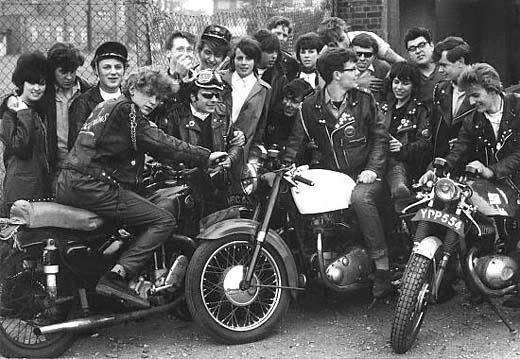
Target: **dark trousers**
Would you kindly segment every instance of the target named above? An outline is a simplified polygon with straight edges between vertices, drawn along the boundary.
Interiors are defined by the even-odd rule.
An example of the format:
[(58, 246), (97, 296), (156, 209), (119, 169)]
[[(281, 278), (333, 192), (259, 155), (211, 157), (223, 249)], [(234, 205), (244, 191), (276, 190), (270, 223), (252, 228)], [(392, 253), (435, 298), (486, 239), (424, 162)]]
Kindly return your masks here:
[(380, 180), (370, 184), (358, 183), (354, 188), (351, 199), (352, 206), (357, 216), (361, 231), (367, 245), (369, 256), (373, 259), (377, 259), (387, 255), (388, 252), (381, 217), (377, 206), (378, 198), (383, 197), (383, 185)]
[(113, 221), (115, 225), (127, 228), (138, 228), (140, 235), (131, 243), (129, 247), (121, 256), (118, 263), (124, 267), (128, 275), (135, 275), (151, 256), (154, 250), (170, 237), (176, 227), (176, 221), (172, 214), (133, 192), (105, 182), (72, 170), (63, 170), (59, 176), (56, 187), (56, 196), (58, 202), (66, 205), (77, 206), (91, 211), (109, 220)]

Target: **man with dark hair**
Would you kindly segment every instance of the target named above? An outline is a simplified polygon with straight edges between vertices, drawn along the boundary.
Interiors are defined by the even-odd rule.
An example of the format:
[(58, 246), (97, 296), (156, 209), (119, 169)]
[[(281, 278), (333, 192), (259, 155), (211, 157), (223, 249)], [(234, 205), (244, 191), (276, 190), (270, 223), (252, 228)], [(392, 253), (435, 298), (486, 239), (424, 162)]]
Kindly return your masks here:
[[(358, 181), (351, 198), (353, 208), (357, 216), (363, 236), (367, 244), (369, 255), (373, 259), (376, 269), (374, 284), (372, 291), (375, 297), (384, 297), (393, 291), (389, 266), (388, 250), (377, 203), (383, 192), (382, 180), (388, 148), (388, 134), (384, 119), (378, 111), (377, 105), (372, 95), (366, 90), (357, 88), (356, 77), (357, 54), (351, 49), (335, 48), (324, 52), (318, 60), (318, 70), (325, 81), (326, 85), (303, 102), (302, 115), (308, 135), (316, 144), (321, 155), (321, 167), (345, 173)], [(298, 153), (305, 131), (295, 129), (290, 137), (288, 146), (293, 153)]]
[(227, 67), (229, 59), (228, 55), (230, 50), (231, 32), (224, 26), (212, 24), (206, 27), (201, 36), (197, 48), (197, 52), (200, 60), (200, 64), (194, 68), (195, 72), (208, 69), (212, 69), (221, 70)]
[(117, 98), (121, 96), (121, 86), (128, 64), (128, 53), (126, 47), (118, 42), (110, 41), (102, 44), (96, 49), (94, 56), (90, 63), (93, 70), (99, 79), (98, 84), (76, 97), (70, 106), (69, 113), (70, 122), (68, 138), (68, 148), (71, 149), (81, 128), (95, 107), (100, 103), (104, 101)]
[(89, 84), (76, 75), (77, 68), (84, 64), (84, 58), (80, 51), (71, 44), (57, 42), (48, 50), (47, 57), (49, 68), (49, 74), (46, 92), (43, 101), (47, 124), (47, 136), (49, 153), (48, 156), (49, 162), (53, 176), (57, 175), (57, 170), (66, 157), (69, 147), (69, 131), (71, 119), (69, 115), (69, 108), (73, 101), (81, 94), (90, 88)]
[(357, 67), (358, 71), (358, 85), (370, 90), (378, 102), (385, 100), (384, 87), (384, 81), (390, 69), (390, 65), (386, 62), (377, 58), (379, 50), (379, 47), (376, 40), (370, 35), (365, 33), (361, 33), (353, 38), (350, 46), (356, 53), (358, 57)]
[(192, 70), (196, 65), (196, 60), (194, 54), (194, 49), (196, 42), (196, 37), (192, 33), (181, 31), (173, 31), (168, 37), (164, 44), (164, 50), (169, 62), (168, 75), (176, 77), (178, 73), (178, 77), (185, 80), (190, 77)]
[(420, 93), (418, 97), (419, 100), (431, 108), (433, 97), (433, 90), (436, 84), (445, 78), (439, 73), (439, 68), (433, 60), (433, 52), (434, 46), (431, 33), (429, 29), (422, 27), (415, 27), (408, 29), (404, 37), (404, 44), (406, 49), (408, 50), (410, 61), (418, 66), (421, 73), (421, 80)]
[(375, 33), (366, 31), (349, 31), (349, 27), (343, 19), (336, 17), (331, 17), (324, 20), (319, 24), (317, 32), (327, 48), (332, 47), (341, 47), (348, 48), (353, 38), (361, 33), (367, 33), (375, 39), (379, 48), (378, 53), (378, 57), (392, 63), (400, 61), (404, 61), (404, 59), (393, 50), (391, 49), (390, 45)]
[(298, 63), (294, 57), (287, 51), (284, 50), (290, 35), (293, 31), (293, 24), (289, 18), (279, 15), (275, 15), (267, 20), (266, 28), (278, 37), (282, 51), (281, 52), (281, 65), (284, 72), (288, 80), (290, 80), (296, 77), (298, 72)]
[(303, 79), (309, 83), (314, 88), (320, 85), (320, 77), (316, 67), (318, 57), (324, 45), (319, 36), (313, 32), (309, 32), (298, 37), (295, 44), (295, 50), (296, 56), (300, 64), (299, 73), (298, 77)]
[(450, 36), (439, 42), (435, 46), (433, 53), (433, 59), (438, 63), (439, 69), (439, 73), (444, 76), (444, 80), (437, 83), (433, 93), (433, 109), (432, 113), (433, 131), (433, 158), (438, 157), (443, 157), (448, 153), (450, 146), (457, 138), (463, 119), (474, 116), (474, 109), (464, 91), (459, 88), (457, 82), (459, 76), (471, 63), (471, 49), (468, 43), (459, 37)]

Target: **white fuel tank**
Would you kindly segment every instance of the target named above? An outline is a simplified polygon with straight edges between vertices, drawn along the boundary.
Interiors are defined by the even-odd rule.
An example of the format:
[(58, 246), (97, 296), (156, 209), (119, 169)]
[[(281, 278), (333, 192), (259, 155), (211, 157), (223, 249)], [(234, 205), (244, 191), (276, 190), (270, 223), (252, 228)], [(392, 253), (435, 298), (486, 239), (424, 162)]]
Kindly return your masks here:
[(352, 191), (356, 184), (352, 178), (342, 173), (334, 171), (321, 169), (308, 169), (307, 166), (303, 166), (298, 169), (297, 174), (314, 182), (314, 187), (298, 182), (298, 186), (290, 188), (296, 205), (301, 214), (315, 214), (333, 211), (348, 208), (351, 202), (351, 197)]

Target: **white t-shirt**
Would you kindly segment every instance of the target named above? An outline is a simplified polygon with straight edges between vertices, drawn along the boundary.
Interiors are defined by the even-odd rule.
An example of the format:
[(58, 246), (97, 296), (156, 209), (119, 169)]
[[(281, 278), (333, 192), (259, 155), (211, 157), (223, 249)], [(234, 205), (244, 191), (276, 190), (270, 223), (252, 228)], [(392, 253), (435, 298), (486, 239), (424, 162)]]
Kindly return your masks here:
[(498, 112), (491, 114), (487, 112), (484, 112), (485, 117), (489, 120), (492, 126), (496, 140), (497, 138), (500, 125), (503, 113), (503, 102), (502, 100), (500, 109)]
[(111, 99), (115, 99), (121, 96), (121, 92), (119, 88), (117, 91), (118, 92), (110, 93), (109, 93), (99, 88), (100, 94), (104, 101), (110, 100)]
[(252, 73), (244, 78), (241, 78), (235, 71), (232, 75), (231, 81), (232, 91), (232, 110), (231, 123), (235, 123), (241, 110), (241, 109), (253, 87), (257, 81), (256, 76)]

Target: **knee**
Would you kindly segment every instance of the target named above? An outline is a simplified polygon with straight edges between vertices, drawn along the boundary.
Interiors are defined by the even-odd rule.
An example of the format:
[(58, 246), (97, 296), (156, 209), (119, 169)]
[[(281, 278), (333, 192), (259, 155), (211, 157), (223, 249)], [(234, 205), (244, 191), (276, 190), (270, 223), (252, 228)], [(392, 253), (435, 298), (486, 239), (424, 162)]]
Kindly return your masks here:
[(352, 193), (351, 201), (354, 207), (355, 206), (372, 205), (376, 203), (377, 192), (372, 189), (370, 184), (359, 184), (355, 186), (355, 187)]
[(156, 221), (156, 225), (161, 228), (162, 231), (167, 232), (170, 234), (174, 232), (174, 231), (177, 227), (177, 223), (175, 218), (169, 211), (165, 209), (161, 209), (159, 213)]

